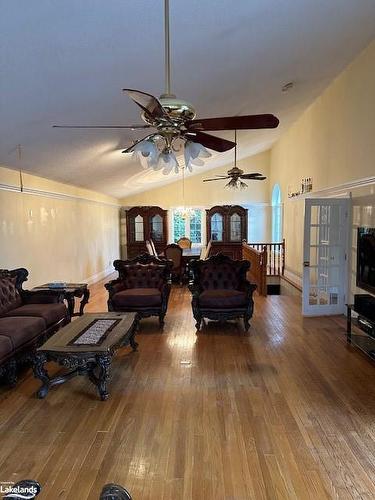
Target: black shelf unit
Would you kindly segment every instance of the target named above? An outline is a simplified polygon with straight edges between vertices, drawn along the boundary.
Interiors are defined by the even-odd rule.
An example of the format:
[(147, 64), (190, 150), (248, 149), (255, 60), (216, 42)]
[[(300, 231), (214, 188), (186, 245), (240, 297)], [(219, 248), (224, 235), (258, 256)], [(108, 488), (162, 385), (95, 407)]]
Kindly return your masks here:
[[(357, 311), (355, 309), (354, 304), (347, 304), (347, 342), (352, 345), (358, 348), (374, 361), (375, 361), (375, 322), (365, 317)], [(354, 318), (352, 315), (353, 310), (359, 314), (358, 318)], [(368, 332), (364, 328), (364, 324), (368, 324)], [(355, 331), (352, 330), (352, 326), (356, 327)]]

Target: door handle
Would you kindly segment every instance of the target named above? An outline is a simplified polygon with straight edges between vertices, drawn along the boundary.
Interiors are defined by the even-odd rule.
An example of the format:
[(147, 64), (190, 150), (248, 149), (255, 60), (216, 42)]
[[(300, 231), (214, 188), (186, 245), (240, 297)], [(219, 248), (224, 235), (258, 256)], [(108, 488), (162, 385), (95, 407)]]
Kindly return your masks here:
[(310, 261), (304, 261), (303, 264), (304, 267), (310, 267)]

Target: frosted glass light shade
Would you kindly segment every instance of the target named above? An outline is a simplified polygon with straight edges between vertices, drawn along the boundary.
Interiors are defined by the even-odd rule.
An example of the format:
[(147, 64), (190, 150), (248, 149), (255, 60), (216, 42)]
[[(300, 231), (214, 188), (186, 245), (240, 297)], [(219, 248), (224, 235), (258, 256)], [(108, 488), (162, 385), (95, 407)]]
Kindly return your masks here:
[(211, 156), (211, 153), (203, 146), (199, 143), (196, 143), (192, 141), (187, 140), (185, 144), (184, 153), (185, 164), (189, 171), (192, 171), (192, 164), (199, 165), (203, 165), (201, 158), (207, 158)]
[(160, 153), (157, 164), (157, 170), (163, 169), (163, 175), (167, 175), (172, 172), (173, 169), (177, 174), (179, 171), (179, 167), (178, 162), (175, 155), (172, 151), (164, 151)]
[(149, 140), (145, 140), (135, 145), (133, 149), (133, 157), (139, 160), (143, 168), (147, 168), (151, 166), (157, 162), (158, 158), (159, 151), (156, 145), (153, 141)]

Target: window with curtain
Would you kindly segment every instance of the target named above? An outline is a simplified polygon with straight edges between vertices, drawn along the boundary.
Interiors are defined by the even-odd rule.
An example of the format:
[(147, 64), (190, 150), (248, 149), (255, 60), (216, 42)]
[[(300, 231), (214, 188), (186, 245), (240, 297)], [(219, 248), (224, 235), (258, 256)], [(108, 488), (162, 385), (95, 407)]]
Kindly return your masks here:
[(190, 239), (193, 244), (202, 244), (202, 210), (198, 209), (190, 209), (184, 217), (179, 210), (175, 210), (173, 213), (173, 241), (176, 242), (182, 237), (186, 237)]

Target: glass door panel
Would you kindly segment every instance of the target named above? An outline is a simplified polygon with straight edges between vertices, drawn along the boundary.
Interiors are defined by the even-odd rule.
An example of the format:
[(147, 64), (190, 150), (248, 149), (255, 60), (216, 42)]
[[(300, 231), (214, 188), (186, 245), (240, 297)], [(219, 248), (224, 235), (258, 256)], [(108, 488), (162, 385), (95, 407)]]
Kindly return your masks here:
[(303, 314), (310, 315), (341, 314), (345, 309), (345, 298), (347, 283), (347, 263), (346, 259), (347, 251), (348, 219), (349, 199), (308, 199), (305, 203), (304, 259), (303, 286)]
[(214, 213), (211, 218), (211, 237), (212, 241), (223, 241), (223, 217), (222, 215), (218, 213)]
[(158, 242), (163, 241), (163, 221), (162, 217), (158, 214), (157, 214), (152, 217), (151, 218), (151, 237), (153, 241)]

